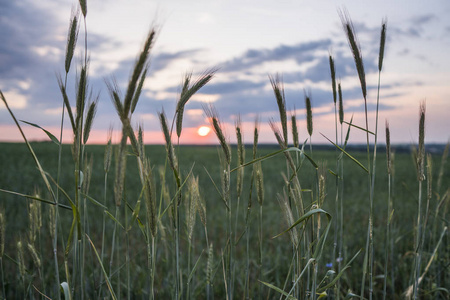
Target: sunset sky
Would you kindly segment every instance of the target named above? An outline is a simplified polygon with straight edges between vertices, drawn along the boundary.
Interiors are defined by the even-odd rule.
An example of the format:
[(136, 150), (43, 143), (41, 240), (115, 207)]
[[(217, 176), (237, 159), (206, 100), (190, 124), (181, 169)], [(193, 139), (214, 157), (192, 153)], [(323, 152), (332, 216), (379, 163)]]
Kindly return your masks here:
[[(289, 116), (296, 112), (301, 140), (306, 140), (304, 90), (311, 92), (314, 124), (313, 143), (328, 143), (319, 133), (334, 138), (334, 111), (328, 57), (330, 53), (335, 57), (337, 77), (342, 81), (345, 118), (348, 122), (353, 114), (355, 124), (364, 126), (364, 104), (355, 67), (338, 12), (345, 8), (351, 17), (360, 42), (365, 65), (368, 94), (370, 130), (374, 130), (376, 95), (378, 75), (377, 65), (381, 23), (384, 17), (388, 19), (387, 40), (381, 82), (379, 141), (384, 142), (384, 123), (389, 120), (392, 143), (416, 143), (418, 134), (418, 114), (421, 101), (426, 101), (426, 142), (446, 143), (450, 136), (450, 4), (448, 0), (433, 1), (406, 0), (398, 1), (268, 1), (203, 0), (195, 1), (172, 0), (156, 1), (132, 0), (126, 1), (88, 0), (87, 28), (90, 63), (90, 84), (95, 94), (100, 94), (99, 106), (91, 137), (91, 143), (106, 143), (108, 129), (112, 126), (118, 138), (120, 125), (105, 84), (105, 79), (115, 78), (124, 94), (133, 64), (149, 29), (155, 25), (159, 32), (151, 56), (150, 72), (133, 119), (134, 125), (143, 124), (146, 143), (163, 143), (157, 112), (163, 111), (172, 119), (183, 75), (191, 71), (195, 76), (209, 68), (220, 68), (213, 80), (187, 103), (181, 143), (217, 143), (212, 132), (202, 138), (196, 133), (199, 127), (208, 123), (201, 106), (211, 102), (217, 110), (231, 142), (235, 142), (234, 126), (239, 114), (242, 121), (245, 142), (251, 143), (255, 118), (260, 117), (261, 143), (277, 142), (268, 124), (269, 120), (279, 121), (278, 109), (268, 76), (279, 74), (283, 79)], [(64, 72), (64, 54), (71, 11), (78, 1), (58, 0), (20, 0), (0, 2), (0, 88), (17, 118), (38, 124), (59, 137), (62, 99), (55, 75)], [(4, 105), (0, 102), (0, 141), (23, 141)], [(82, 24), (68, 83), (71, 102), (75, 106), (75, 78), (83, 55), (84, 29)], [(38, 129), (22, 123), (29, 140), (46, 140), (46, 136)], [(365, 133), (353, 130), (350, 143), (365, 143)], [(66, 121), (64, 142), (71, 142), (70, 125)]]

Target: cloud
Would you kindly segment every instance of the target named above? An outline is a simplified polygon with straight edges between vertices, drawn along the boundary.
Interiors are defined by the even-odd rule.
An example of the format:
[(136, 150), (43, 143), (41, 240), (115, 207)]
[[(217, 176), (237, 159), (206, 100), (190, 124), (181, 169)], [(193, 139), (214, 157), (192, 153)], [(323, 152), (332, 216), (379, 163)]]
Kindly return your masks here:
[(418, 15), (411, 18), (411, 23), (412, 23), (418, 26), (421, 26), (436, 20), (438, 19), (436, 15), (434, 14), (425, 14), (423, 15)]
[(299, 64), (303, 62), (312, 60), (315, 56), (316, 51), (327, 49), (331, 46), (331, 39), (323, 39), (325, 40), (314, 41), (292, 45), (281, 45), (272, 49), (249, 49), (242, 55), (228, 61), (225, 61), (221, 66), (221, 71), (226, 72), (233, 72), (247, 70), (267, 62), (282, 61), (293, 59)]

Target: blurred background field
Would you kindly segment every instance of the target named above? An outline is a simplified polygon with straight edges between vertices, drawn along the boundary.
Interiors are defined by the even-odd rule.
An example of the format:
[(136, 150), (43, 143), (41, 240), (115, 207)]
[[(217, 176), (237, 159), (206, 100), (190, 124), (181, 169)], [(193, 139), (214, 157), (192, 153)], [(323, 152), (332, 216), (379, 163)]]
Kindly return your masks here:
[[(417, 177), (412, 155), (407, 147), (399, 147), (395, 155), (392, 194), (394, 206), (392, 233), (395, 238), (395, 252), (396, 286), (388, 288), (404, 292), (410, 281), (410, 267), (413, 263), (414, 224), (417, 212)], [(264, 259), (261, 279), (282, 287), (290, 264), (292, 248), (287, 235), (272, 239), (275, 235), (288, 228), (276, 197), (283, 192), (284, 181), (281, 173), (286, 172), (286, 161), (283, 153), (262, 162), (265, 196), (263, 207), (263, 253)], [(226, 222), (225, 207), (212, 181), (220, 188), (218, 148), (214, 146), (182, 146), (175, 147), (183, 179), (192, 167), (192, 174), (199, 177), (200, 194), (206, 202), (209, 242), (213, 244), (216, 263), (220, 262), (219, 258), (226, 243)], [(368, 219), (367, 186), (365, 172), (351, 160), (344, 158), (344, 242), (344, 262), (365, 246)], [(42, 179), (29, 154), (25, 144), (0, 143), (0, 188), (29, 195), (39, 193), (40, 197), (51, 200), (43, 185)], [(23, 197), (0, 193), (0, 206), (6, 219), (5, 253), (10, 259), (3, 259), (6, 288), (12, 290), (19, 285), (17, 273), (17, 241), (27, 236), (29, 230), (27, 205), (30, 201)], [(383, 262), (388, 190), (384, 147), (378, 147), (374, 204), (375, 282), (375, 298), (380, 297), (383, 278)], [(130, 261), (134, 296), (139, 296), (145, 283), (146, 245), (140, 228), (134, 223), (129, 233)], [(42, 204), (42, 226), (39, 231), (40, 253), (48, 282), (40, 282), (32, 266), (31, 258), (27, 259), (30, 275), (37, 286), (42, 289), (52, 284), (52, 263), (51, 243), (48, 226), (48, 205)], [(156, 278), (155, 287), (159, 296), (170, 296), (170, 289), (173, 246), (167, 241), (171, 238), (161, 233), (157, 255), (157, 274), (165, 274)], [(86, 149), (87, 159), (93, 161), (92, 175), (88, 195), (103, 204), (104, 192), (104, 180), (103, 161), (105, 145), (87, 145)], [(257, 229), (259, 206), (253, 190), (251, 211), (250, 242), (251, 247), (250, 258), (250, 287), (253, 295), (258, 289), (257, 247), (258, 243)], [(31, 143), (44, 169), (51, 177), (56, 177), (58, 148), (54, 143)], [(141, 191), (141, 187), (135, 159), (128, 158), (124, 198), (133, 208)], [(194, 232), (193, 256), (195, 260), (201, 255), (196, 273), (202, 279), (206, 269), (207, 260), (205, 235), (198, 217)], [(99, 249), (101, 237), (103, 209), (88, 200), (88, 225), (86, 231)], [(161, 188), (158, 170), (166, 165), (166, 151), (163, 145), (146, 146), (146, 152), (152, 163), (159, 207)], [(63, 145), (61, 186), (70, 195), (74, 194), (74, 172), (70, 145)], [(302, 185), (305, 206), (312, 204), (309, 189), (314, 189), (315, 170), (305, 159), (299, 171), (299, 178)], [(242, 238), (236, 246), (236, 294), (243, 293), (245, 274), (245, 242)], [(338, 152), (329, 147), (313, 146), (313, 159), (330, 170), (335, 170)], [(251, 166), (246, 168), (243, 195), (240, 202), (237, 236), (243, 233), (245, 227), (244, 216), (247, 210), (250, 188)], [(353, 288), (360, 286), (362, 258), (361, 254), (342, 278), (344, 287)], [(322, 208), (335, 217), (335, 176), (327, 171), (326, 188), (326, 198)], [(331, 268), (335, 225), (332, 226), (325, 247), (319, 270), (322, 275)], [(86, 266), (89, 275), (86, 293), (91, 294), (98, 289), (99, 267), (93, 256)], [(440, 191), (436, 190), (430, 204), (431, 213), (429, 224), (433, 223), (434, 211), (438, 201), (438, 191), (441, 195), (450, 184), (450, 170), (448, 161), (444, 167)], [(60, 209), (61, 224), (60, 231), (65, 241), (72, 221), (71, 210)], [(434, 264), (448, 274), (449, 244), (447, 238), (443, 246), (447, 254), (438, 257)], [(107, 208), (112, 212), (115, 206), (113, 193), (114, 175), (114, 171), (108, 176)], [(215, 295), (223, 295), (224, 289), (220, 265), (214, 279)], [(186, 226), (182, 225), (181, 264), (186, 265), (187, 242), (185, 236)], [(194, 283), (194, 296), (204, 298), (204, 280), (197, 279)], [(279, 150), (277, 145), (260, 145), (257, 156), (262, 156)], [(357, 160), (364, 161), (366, 153), (354, 145), (348, 150)], [(440, 166), (443, 147), (435, 146), (433, 160), (434, 166)], [(106, 241), (111, 237), (115, 223), (112, 219), (106, 218)], [(236, 205), (235, 189), (236, 175), (234, 171), (231, 178), (231, 204)], [(425, 244), (425, 261), (430, 257), (435, 241), (430, 239)], [(126, 244), (122, 242), (121, 249), (117, 249), (120, 261), (125, 262), (123, 256)], [(166, 228), (170, 226), (169, 215), (165, 214), (160, 221)], [(131, 211), (122, 204), (121, 211), (122, 221), (125, 214), (130, 218)], [(166, 181), (174, 192), (174, 183), (168, 171)], [(233, 156), (232, 167), (236, 166), (236, 148), (232, 147)], [(274, 298), (274, 292), (264, 287), (264, 294)], [(436, 182), (440, 167), (435, 167), (432, 172)], [(246, 161), (251, 161), (251, 149), (247, 147)], [(125, 238), (125, 230), (118, 230), (119, 238)], [(120, 278), (117, 274), (110, 279), (114, 282)], [(185, 219), (185, 208), (180, 211)], [(61, 203), (70, 205), (64, 198)], [(107, 242), (106, 254), (111, 245)], [(161, 203), (162, 210), (168, 203)]]

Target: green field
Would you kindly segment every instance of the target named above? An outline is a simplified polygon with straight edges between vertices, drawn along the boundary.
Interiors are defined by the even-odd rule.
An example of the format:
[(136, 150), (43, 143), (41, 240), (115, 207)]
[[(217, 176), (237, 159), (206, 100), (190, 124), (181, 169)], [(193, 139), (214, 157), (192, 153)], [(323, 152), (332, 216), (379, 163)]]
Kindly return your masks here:
[[(258, 282), (260, 280), (282, 288), (288, 276), (293, 250), (288, 234), (275, 239), (271, 238), (286, 229), (287, 225), (277, 197), (283, 193), (285, 185), (282, 174), (286, 172), (286, 162), (283, 153), (262, 162), (265, 198), (262, 207), (262, 267), (259, 266), (259, 244), (258, 233), (260, 205), (256, 199), (255, 186), (252, 192), (248, 234), (249, 244), (248, 260), (246, 234), (237, 242), (235, 248), (235, 273), (234, 294), (238, 299), (247, 291), (250, 298), (276, 298), (279, 294)], [(36, 289), (48, 295), (55, 294), (52, 243), (49, 231), (49, 204), (42, 203), (39, 212), (42, 221), (37, 229), (36, 250), (42, 265), (37, 269), (29, 250), (24, 250), (26, 272), (23, 278), (19, 275), (17, 241), (28, 242), (32, 223), (29, 216), (31, 200), (2, 192), (0, 208), (6, 222), (5, 253), (3, 260), (4, 286), (7, 295), (37, 294)], [(394, 209), (392, 220), (393, 249), (388, 264), (395, 277), (395, 287), (389, 277), (387, 291), (399, 297), (411, 283), (414, 248), (414, 231), (417, 213), (418, 182), (411, 153), (396, 153), (392, 190)], [(209, 243), (213, 245), (213, 265), (212, 292), (218, 300), (225, 296), (221, 256), (226, 246), (226, 208), (212, 181), (220, 188), (221, 184), (218, 154), (221, 149), (214, 146), (182, 146), (176, 149), (181, 177), (198, 176), (201, 196), (206, 204), (207, 228)], [(145, 236), (136, 222), (131, 222), (131, 209), (123, 204), (119, 208), (118, 220), (126, 229), (117, 226), (115, 254), (112, 266), (111, 284), (118, 298), (126, 297), (129, 288), (132, 298), (148, 297), (147, 254)], [(343, 240), (343, 265), (365, 246), (369, 211), (368, 204), (367, 178), (364, 171), (352, 161), (344, 157)], [(29, 195), (39, 194), (41, 198), (51, 200), (51, 196), (46, 190), (41, 176), (25, 144), (4, 144), (0, 145), (0, 188)], [(182, 189), (183, 199), (180, 205), (180, 248), (181, 280), (185, 293), (187, 278), (198, 258), (198, 264), (192, 277), (190, 294), (193, 299), (206, 298), (206, 275), (208, 252), (203, 226), (197, 214), (190, 253), (187, 235), (186, 215), (189, 208), (188, 187)], [(379, 151), (374, 199), (374, 243), (375, 247), (374, 284), (374, 298), (382, 297), (388, 192), (385, 153)], [(155, 295), (160, 299), (174, 297), (174, 239), (169, 213), (165, 213), (158, 226), (156, 260)], [(448, 201), (435, 213), (439, 199), (447, 189), (450, 179), (448, 163), (444, 166), (440, 191), (436, 188), (442, 155), (433, 155), (433, 194), (429, 206), (429, 214), (423, 258), (424, 265), (428, 262), (444, 225), (448, 225)], [(107, 180), (106, 210), (84, 198), (87, 208), (82, 218), (84, 229), (100, 252), (102, 242), (102, 222), (107, 210), (114, 216), (115, 206), (113, 189), (115, 175), (112, 171)], [(95, 257), (91, 246), (85, 245), (84, 295), (89, 298), (109, 294), (106, 285), (102, 280), (99, 261)], [(85, 152), (92, 165), (88, 195), (101, 203), (105, 202), (103, 161), (105, 146), (87, 146)], [(434, 298), (438, 292), (436, 284), (448, 282), (449, 247), (447, 236), (421, 287), (431, 293), (424, 298)], [(240, 236), (246, 228), (245, 220), (250, 192), (251, 166), (245, 168), (243, 191), (239, 208), (236, 199), (236, 171), (231, 176), (231, 205), (238, 218), (236, 236)], [(124, 198), (133, 209), (142, 191), (135, 157), (129, 156), (127, 165)], [(304, 211), (309, 211), (315, 200), (315, 168), (305, 159), (298, 173), (303, 191)], [(347, 294), (351, 290), (357, 294), (360, 288), (364, 255), (361, 253), (343, 274), (340, 281), (341, 294)], [(31, 143), (47, 175), (56, 179), (58, 146), (52, 143)], [(168, 205), (167, 201), (160, 203), (161, 187), (158, 170), (164, 168), (167, 156), (164, 146), (146, 146), (146, 152), (152, 163), (156, 181), (156, 193), (161, 213)], [(65, 281), (64, 270), (64, 251), (73, 217), (71, 210), (60, 208), (59, 248), (58, 257), (61, 281)], [(74, 169), (70, 147), (63, 146), (61, 186), (72, 198), (74, 194)], [(337, 270), (336, 260), (332, 266), (335, 223), (333, 223), (325, 243), (323, 254), (318, 263), (319, 279), (323, 278), (329, 270)], [(326, 197), (322, 207), (337, 220), (335, 199), (336, 187), (335, 176), (326, 171)], [(112, 246), (112, 236), (116, 222), (106, 216), (106, 230), (103, 262), (108, 273)], [(313, 151), (312, 159), (334, 172), (338, 151)], [(176, 190), (173, 178), (166, 165), (166, 181), (172, 198)], [(259, 147), (258, 157), (278, 150), (276, 146)], [(352, 156), (364, 162), (365, 152), (353, 151)], [(236, 148), (232, 147), (232, 166), (236, 166)], [(251, 161), (251, 148), (247, 146), (246, 161)], [(69, 202), (62, 197), (61, 203), (69, 206)], [(249, 265), (248, 282), (246, 287), (247, 264)], [(337, 290), (330, 288), (328, 294), (333, 295)], [(145, 214), (143, 208), (139, 216), (144, 220)], [(82, 280), (75, 280), (73, 284), (80, 285)], [(288, 279), (286, 291), (292, 284)], [(321, 286), (332, 280), (332, 275)], [(303, 266), (306, 258), (301, 256)]]
[[(203, 106), (203, 110), (221, 146), (178, 146), (175, 141), (182, 135), (184, 109), (189, 99), (214, 77), (218, 69), (212, 67), (194, 78), (191, 72), (184, 76), (173, 115), (167, 118), (164, 112), (157, 112), (165, 146), (145, 146), (143, 132), (133, 114), (143, 91), (157, 29), (150, 30), (132, 68), (126, 89), (112, 78), (105, 79), (110, 98), (121, 123), (120, 143), (112, 145), (112, 129), (104, 146), (88, 144), (98, 105), (89, 83), (89, 59), (86, 0), (80, 0), (78, 13), (74, 8), (70, 21), (65, 54), (65, 74), (57, 75), (62, 108), (60, 139), (45, 131), (53, 142), (29, 143), (8, 102), (1, 90), (0, 98), (23, 138), (23, 144), (0, 143), (0, 298), (5, 299), (291, 299), (449, 299), (450, 276), (450, 246), (448, 233), (450, 192), (450, 171), (447, 146), (436, 152), (436, 147), (425, 146), (425, 102), (419, 108), (418, 143), (406, 151), (393, 147), (389, 153), (384, 146), (373, 147), (385, 131), (389, 150), (389, 125), (381, 129), (378, 118), (382, 67), (386, 37), (386, 19), (381, 22), (376, 110), (368, 109), (367, 86), (377, 86), (366, 82), (361, 50), (348, 13), (341, 11), (340, 17), (351, 51), (360, 83), (365, 113), (365, 127), (354, 126), (349, 113), (345, 118), (340, 79), (330, 53), (329, 60), (335, 119), (336, 138), (326, 148), (310, 144), (313, 133), (313, 119), (310, 93), (305, 92), (307, 134), (304, 146), (299, 142), (296, 112), (287, 111), (282, 76), (269, 76), (279, 115), (269, 123), (278, 143), (270, 146), (258, 144), (259, 124), (255, 121), (253, 145), (243, 146), (240, 117), (235, 124), (237, 145), (231, 145), (213, 104)], [(347, 145), (351, 131), (364, 131), (368, 143), (359, 147)], [(85, 38), (80, 47), (84, 56), (71, 68), (79, 34)], [(69, 94), (68, 78), (76, 70), (75, 99)], [(72, 145), (61, 145), (63, 131), (72, 134)]]

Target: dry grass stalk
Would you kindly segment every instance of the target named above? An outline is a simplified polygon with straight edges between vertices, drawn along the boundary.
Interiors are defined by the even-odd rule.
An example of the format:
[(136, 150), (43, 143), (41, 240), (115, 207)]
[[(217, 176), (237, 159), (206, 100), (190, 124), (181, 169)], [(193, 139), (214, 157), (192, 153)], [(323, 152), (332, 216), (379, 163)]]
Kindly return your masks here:
[(275, 96), (277, 103), (279, 111), (283, 135), (283, 138), (286, 148), (288, 141), (287, 120), (286, 107), (284, 89), (283, 85), (282, 80), (279, 75), (276, 75), (275, 78), (271, 77), (269, 77)]

